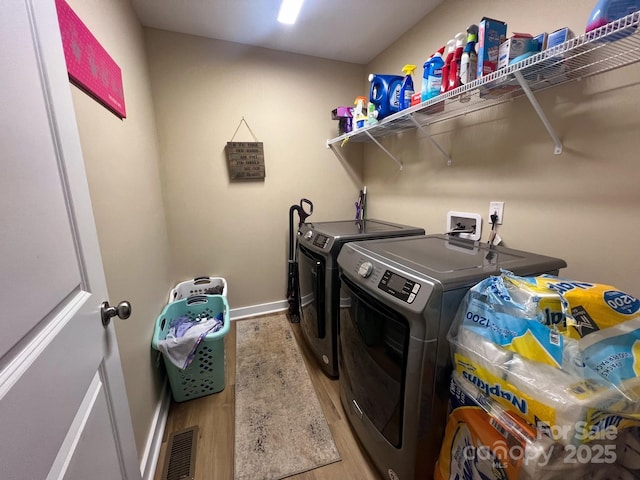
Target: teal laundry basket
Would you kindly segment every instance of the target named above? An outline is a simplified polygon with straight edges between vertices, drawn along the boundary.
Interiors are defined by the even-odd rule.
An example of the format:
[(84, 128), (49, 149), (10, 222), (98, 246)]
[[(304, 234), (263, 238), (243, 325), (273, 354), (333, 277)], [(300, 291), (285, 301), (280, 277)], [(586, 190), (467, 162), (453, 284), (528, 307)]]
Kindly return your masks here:
[(225, 387), (225, 362), (224, 339), (230, 329), (229, 312), (229, 306), (226, 296), (220, 295), (203, 295), (192, 297), (167, 304), (157, 318), (151, 347), (158, 351), (158, 342), (165, 339), (173, 320), (184, 315), (193, 319), (204, 313), (211, 318), (223, 313), (223, 327), (219, 330), (204, 337), (197, 348), (193, 360), (185, 370), (176, 367), (163, 353), (163, 358), (174, 400), (180, 402), (197, 398), (222, 391)]

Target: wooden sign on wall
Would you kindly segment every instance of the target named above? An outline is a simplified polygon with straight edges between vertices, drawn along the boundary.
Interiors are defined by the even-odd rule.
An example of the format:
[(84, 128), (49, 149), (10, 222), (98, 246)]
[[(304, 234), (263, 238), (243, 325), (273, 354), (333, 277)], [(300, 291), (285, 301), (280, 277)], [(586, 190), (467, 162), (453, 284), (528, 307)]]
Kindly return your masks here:
[(265, 169), (263, 147), (263, 142), (227, 142), (226, 147), (226, 154), (228, 165), (230, 178), (233, 180), (248, 179), (261, 179), (265, 178)]

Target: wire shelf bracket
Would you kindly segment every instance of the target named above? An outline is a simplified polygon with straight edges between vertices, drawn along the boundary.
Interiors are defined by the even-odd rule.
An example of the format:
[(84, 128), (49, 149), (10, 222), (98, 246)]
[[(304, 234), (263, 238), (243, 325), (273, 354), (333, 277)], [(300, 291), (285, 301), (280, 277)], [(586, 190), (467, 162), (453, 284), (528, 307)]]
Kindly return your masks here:
[(387, 149), (367, 130), (364, 132), (370, 139), (372, 141), (384, 152), (398, 165), (400, 170), (403, 170), (403, 163), (399, 160)]
[(326, 146), (331, 149), (336, 156), (344, 163), (348, 163), (347, 162), (345, 158), (342, 154), (340, 150), (340, 147), (336, 147), (336, 145), (328, 140), (327, 141)]
[(541, 121), (551, 137), (555, 145), (554, 154), (558, 155), (562, 154), (563, 146), (561, 141), (536, 98), (520, 71), (515, 71), (513, 74), (525, 95), (528, 99)]
[(452, 165), (452, 159), (450, 155), (434, 140), (432, 136), (415, 118), (413, 114), (409, 114), (409, 118), (416, 128), (425, 135), (432, 144), (436, 147), (443, 157), (447, 159), (447, 165), (450, 166)]

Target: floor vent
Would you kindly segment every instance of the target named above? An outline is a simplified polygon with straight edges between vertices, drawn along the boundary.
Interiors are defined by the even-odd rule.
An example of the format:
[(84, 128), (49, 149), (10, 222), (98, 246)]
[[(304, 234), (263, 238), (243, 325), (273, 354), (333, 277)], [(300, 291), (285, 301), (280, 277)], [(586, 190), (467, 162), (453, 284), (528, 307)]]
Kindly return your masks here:
[(198, 425), (181, 431), (172, 433), (168, 440), (163, 472), (161, 480), (195, 480), (195, 460), (198, 434), (199, 430)]

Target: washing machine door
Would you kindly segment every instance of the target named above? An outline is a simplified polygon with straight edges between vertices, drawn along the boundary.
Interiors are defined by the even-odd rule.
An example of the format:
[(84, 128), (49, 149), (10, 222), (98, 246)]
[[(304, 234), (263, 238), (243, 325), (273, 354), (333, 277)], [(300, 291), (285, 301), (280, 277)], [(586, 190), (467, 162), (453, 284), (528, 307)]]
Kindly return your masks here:
[(402, 433), (405, 383), (410, 332), (409, 323), (401, 314), (369, 295), (346, 277), (341, 274), (341, 280), (351, 296), (351, 308), (341, 310), (339, 344), (339, 373), (341, 384), (344, 383), (352, 393), (354, 398), (350, 400), (370, 421), (389, 443), (398, 448), (402, 447)]
[(326, 261), (324, 257), (313, 252), (299, 244), (298, 266), (299, 270), (300, 300), (301, 308), (301, 326), (305, 331), (306, 335), (315, 338), (324, 338), (326, 334), (325, 321), (325, 291)]

